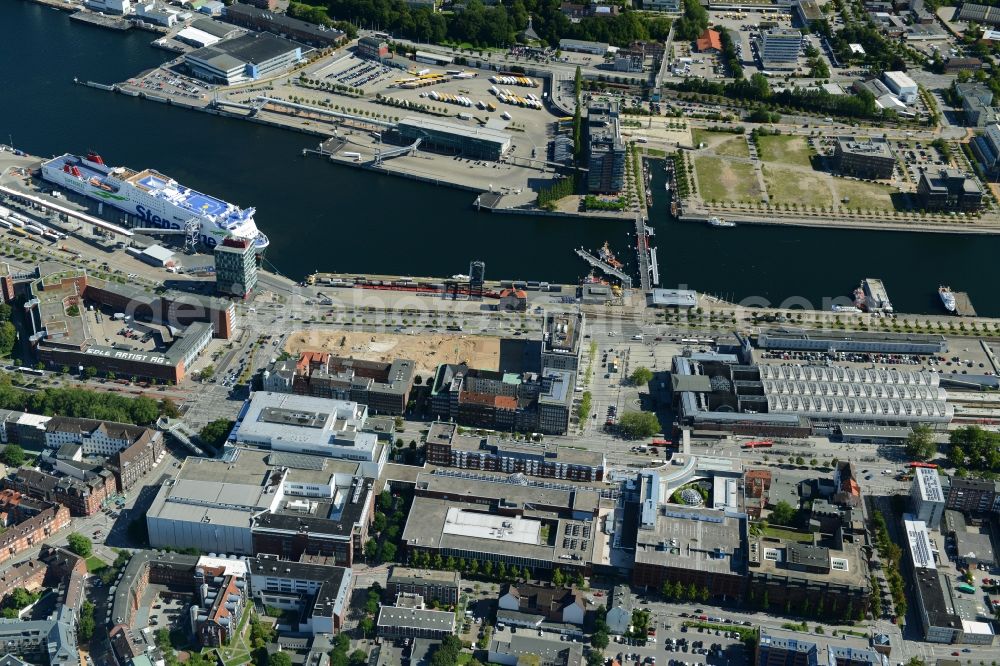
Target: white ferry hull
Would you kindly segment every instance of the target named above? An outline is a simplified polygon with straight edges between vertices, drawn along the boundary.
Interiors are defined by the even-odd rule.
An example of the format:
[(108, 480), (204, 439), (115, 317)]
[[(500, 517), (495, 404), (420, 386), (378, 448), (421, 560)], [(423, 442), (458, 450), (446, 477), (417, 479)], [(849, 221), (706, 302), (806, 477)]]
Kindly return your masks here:
[[(211, 249), (230, 236), (252, 240), (258, 252), (262, 252), (269, 244), (267, 237), (259, 232), (252, 218), (253, 209), (240, 213), (243, 218), (224, 227), (206, 214), (186, 209), (164, 198), (158, 197), (131, 183), (118, 177), (118, 169), (113, 169), (102, 164), (74, 156), (65, 155), (42, 164), (41, 174), (45, 180), (86, 197), (114, 207), (138, 218), (140, 226), (168, 229), (182, 229), (188, 221), (193, 219), (199, 222), (198, 237), (203, 246)], [(74, 159), (87, 171), (74, 173), (65, 171), (64, 166)], [(205, 196), (207, 202), (223, 204)], [(227, 214), (231, 205), (225, 204)]]

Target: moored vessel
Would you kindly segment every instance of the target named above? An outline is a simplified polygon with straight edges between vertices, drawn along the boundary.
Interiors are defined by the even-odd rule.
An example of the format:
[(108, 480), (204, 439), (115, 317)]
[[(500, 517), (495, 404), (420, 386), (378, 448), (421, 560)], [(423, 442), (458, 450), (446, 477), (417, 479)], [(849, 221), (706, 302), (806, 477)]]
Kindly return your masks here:
[(250, 240), (260, 254), (269, 244), (269, 240), (257, 227), (254, 220), (255, 208), (242, 209), (232, 204), (181, 185), (175, 180), (152, 169), (137, 172), (125, 167), (109, 167), (97, 153), (91, 151), (85, 156), (65, 154), (42, 163), (41, 174), (45, 180), (92, 199), (108, 204), (137, 217), (140, 226), (182, 230), (192, 220), (198, 223), (198, 240), (206, 247), (213, 248), (228, 237)]

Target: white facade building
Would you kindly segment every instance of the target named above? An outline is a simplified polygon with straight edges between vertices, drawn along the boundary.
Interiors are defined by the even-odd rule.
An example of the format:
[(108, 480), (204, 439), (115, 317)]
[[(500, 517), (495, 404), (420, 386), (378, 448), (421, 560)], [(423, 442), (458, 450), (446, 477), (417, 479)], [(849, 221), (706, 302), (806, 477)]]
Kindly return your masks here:
[(911, 488), (911, 495), (916, 519), (925, 522), (929, 527), (937, 529), (941, 522), (945, 508), (945, 498), (937, 470), (928, 468), (916, 468)]
[(906, 73), (899, 71), (883, 72), (883, 80), (887, 87), (902, 101), (907, 104), (911, 104), (916, 100), (918, 93), (918, 89), (917, 85)]

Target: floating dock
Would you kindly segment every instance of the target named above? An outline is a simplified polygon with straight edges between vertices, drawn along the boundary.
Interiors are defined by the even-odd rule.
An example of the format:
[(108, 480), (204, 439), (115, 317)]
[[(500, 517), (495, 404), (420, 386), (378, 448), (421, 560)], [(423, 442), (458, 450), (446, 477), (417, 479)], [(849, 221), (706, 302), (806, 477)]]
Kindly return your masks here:
[(631, 288), (632, 282), (632, 278), (620, 270), (601, 260), (582, 248), (575, 249), (576, 254), (582, 258), (593, 267), (597, 268), (603, 272), (618, 279), (624, 288)]
[(971, 300), (967, 292), (958, 291), (954, 291), (953, 294), (956, 304), (955, 313), (960, 316), (976, 317), (977, 314), (971, 302)]

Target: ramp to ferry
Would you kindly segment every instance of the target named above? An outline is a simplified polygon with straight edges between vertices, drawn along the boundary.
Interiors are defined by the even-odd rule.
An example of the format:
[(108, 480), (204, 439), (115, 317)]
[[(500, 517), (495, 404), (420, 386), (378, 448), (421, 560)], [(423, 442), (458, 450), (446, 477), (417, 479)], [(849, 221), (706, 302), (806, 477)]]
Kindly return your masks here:
[(31, 194), (4, 186), (0, 186), (0, 192), (13, 197), (19, 197), (41, 206), (47, 210), (52, 210), (85, 223), (93, 225), (118, 235), (129, 237), (134, 235), (131, 230), (83, 213)]

